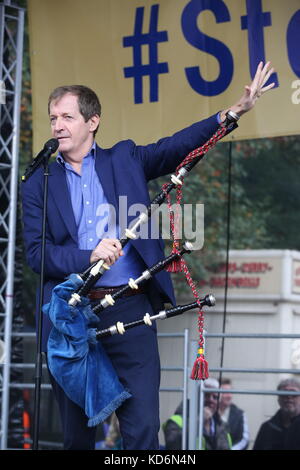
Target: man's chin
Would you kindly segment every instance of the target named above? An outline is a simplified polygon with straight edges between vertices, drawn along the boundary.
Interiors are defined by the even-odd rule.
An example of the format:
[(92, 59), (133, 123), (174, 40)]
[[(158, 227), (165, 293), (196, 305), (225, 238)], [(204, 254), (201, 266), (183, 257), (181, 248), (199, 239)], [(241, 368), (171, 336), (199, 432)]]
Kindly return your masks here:
[(284, 409), (287, 414), (291, 417), (293, 417), (296, 413), (297, 415), (297, 411), (294, 406), (286, 406), (285, 409)]
[(59, 139), (59, 145), (58, 149), (60, 152), (67, 151), (70, 149), (70, 143), (68, 138), (64, 139)]

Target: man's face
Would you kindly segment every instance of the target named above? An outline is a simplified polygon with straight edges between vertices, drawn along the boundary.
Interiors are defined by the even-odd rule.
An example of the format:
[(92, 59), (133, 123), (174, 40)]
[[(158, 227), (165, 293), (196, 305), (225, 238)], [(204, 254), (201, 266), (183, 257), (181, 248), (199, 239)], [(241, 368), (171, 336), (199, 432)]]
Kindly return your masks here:
[[(300, 414), (300, 396), (294, 395), (279, 395), (278, 397), (278, 401), (279, 405), (283, 412), (287, 414), (291, 417), (292, 417), (296, 416)], [(293, 386), (288, 386), (281, 389), (279, 390), (284, 391), (300, 392), (300, 390)]]
[(217, 409), (218, 398), (218, 394), (215, 392), (205, 392), (204, 401), (204, 406), (209, 408), (211, 411), (213, 416)]
[[(220, 397), (220, 401), (224, 407), (228, 407), (231, 403), (232, 401), (232, 393), (222, 393)], [(229, 384), (224, 384), (220, 387), (223, 389), (228, 390), (232, 389), (232, 386)]]
[(85, 121), (79, 110), (78, 101), (77, 97), (69, 93), (68, 93), (57, 100), (50, 103), (50, 119), (52, 136), (59, 140), (59, 146), (58, 150), (65, 155), (80, 155), (82, 151), (86, 152), (93, 141), (93, 132), (99, 123), (99, 119), (96, 115), (86, 122)]

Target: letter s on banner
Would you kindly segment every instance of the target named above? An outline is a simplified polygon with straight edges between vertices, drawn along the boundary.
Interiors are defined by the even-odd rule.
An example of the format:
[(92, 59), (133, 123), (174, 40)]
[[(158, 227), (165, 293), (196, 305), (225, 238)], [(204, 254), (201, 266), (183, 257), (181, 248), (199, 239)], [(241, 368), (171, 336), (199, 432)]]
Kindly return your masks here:
[(233, 74), (233, 58), (231, 52), (225, 44), (218, 40), (210, 37), (201, 32), (197, 27), (197, 18), (200, 13), (205, 10), (210, 10), (214, 13), (217, 23), (227, 22), (231, 20), (229, 11), (223, 0), (215, 0), (208, 6), (206, 1), (200, 0), (191, 0), (186, 6), (183, 11), (181, 20), (183, 33), (186, 39), (191, 45), (200, 50), (208, 53), (212, 55), (218, 60), (220, 67), (220, 72), (218, 78), (213, 81), (207, 81), (202, 78), (199, 66), (185, 68), (185, 72), (190, 86), (198, 93), (204, 96), (215, 96), (220, 94), (225, 91), (230, 84)]

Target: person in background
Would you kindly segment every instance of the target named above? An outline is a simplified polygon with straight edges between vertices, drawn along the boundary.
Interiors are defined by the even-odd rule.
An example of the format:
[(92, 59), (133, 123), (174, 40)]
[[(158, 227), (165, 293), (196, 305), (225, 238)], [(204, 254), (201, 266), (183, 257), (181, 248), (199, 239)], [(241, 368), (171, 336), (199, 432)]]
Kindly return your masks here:
[[(231, 439), (227, 425), (221, 419), (217, 411), (218, 397), (218, 393), (214, 392), (205, 392), (204, 399), (203, 422), (202, 449), (205, 450), (231, 450)], [(183, 411), (183, 404), (181, 403), (173, 414), (163, 426), (163, 429), (165, 437), (165, 450), (181, 450), (182, 446), (182, 437), (183, 419), (182, 415)], [(204, 381), (204, 387), (206, 388), (219, 389), (219, 382), (213, 378), (209, 378)]]
[(285, 450), (300, 450), (300, 414), (294, 418), (291, 423), (291, 424), (287, 430), (287, 433), (285, 443)]
[[(247, 418), (244, 411), (232, 403), (232, 393), (228, 392), (224, 393), (221, 393), (219, 402), (218, 411), (221, 418), (224, 423), (227, 423), (232, 440), (232, 450), (246, 450), (249, 444), (249, 434)], [(228, 390), (232, 389), (232, 384), (231, 379), (225, 378), (221, 380), (221, 389), (225, 389)]]
[[(254, 443), (253, 450), (288, 450), (288, 440), (287, 438), (290, 433), (289, 429), (294, 419), (300, 415), (300, 395), (279, 395), (278, 397), (279, 409), (274, 416), (273, 416), (267, 421), (262, 424), (257, 435)], [(277, 388), (278, 391), (300, 392), (300, 382), (295, 379), (287, 379), (280, 382)]]
[[(230, 450), (232, 447), (232, 439), (227, 424), (223, 422), (217, 409), (218, 405), (219, 396), (217, 392), (206, 392), (204, 398), (204, 415), (202, 448), (205, 450)], [(208, 378), (204, 383), (205, 388), (219, 389), (219, 383), (217, 379), (213, 378)]]

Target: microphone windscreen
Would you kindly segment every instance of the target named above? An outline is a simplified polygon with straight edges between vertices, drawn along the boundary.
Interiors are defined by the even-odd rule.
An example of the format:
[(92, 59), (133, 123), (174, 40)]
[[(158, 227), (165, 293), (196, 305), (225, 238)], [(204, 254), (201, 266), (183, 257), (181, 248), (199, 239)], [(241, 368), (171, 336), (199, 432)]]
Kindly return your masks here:
[(53, 153), (58, 149), (59, 145), (59, 140), (55, 138), (51, 138), (53, 139), (50, 139), (45, 143), (44, 148), (47, 149), (51, 150), (52, 154)]

